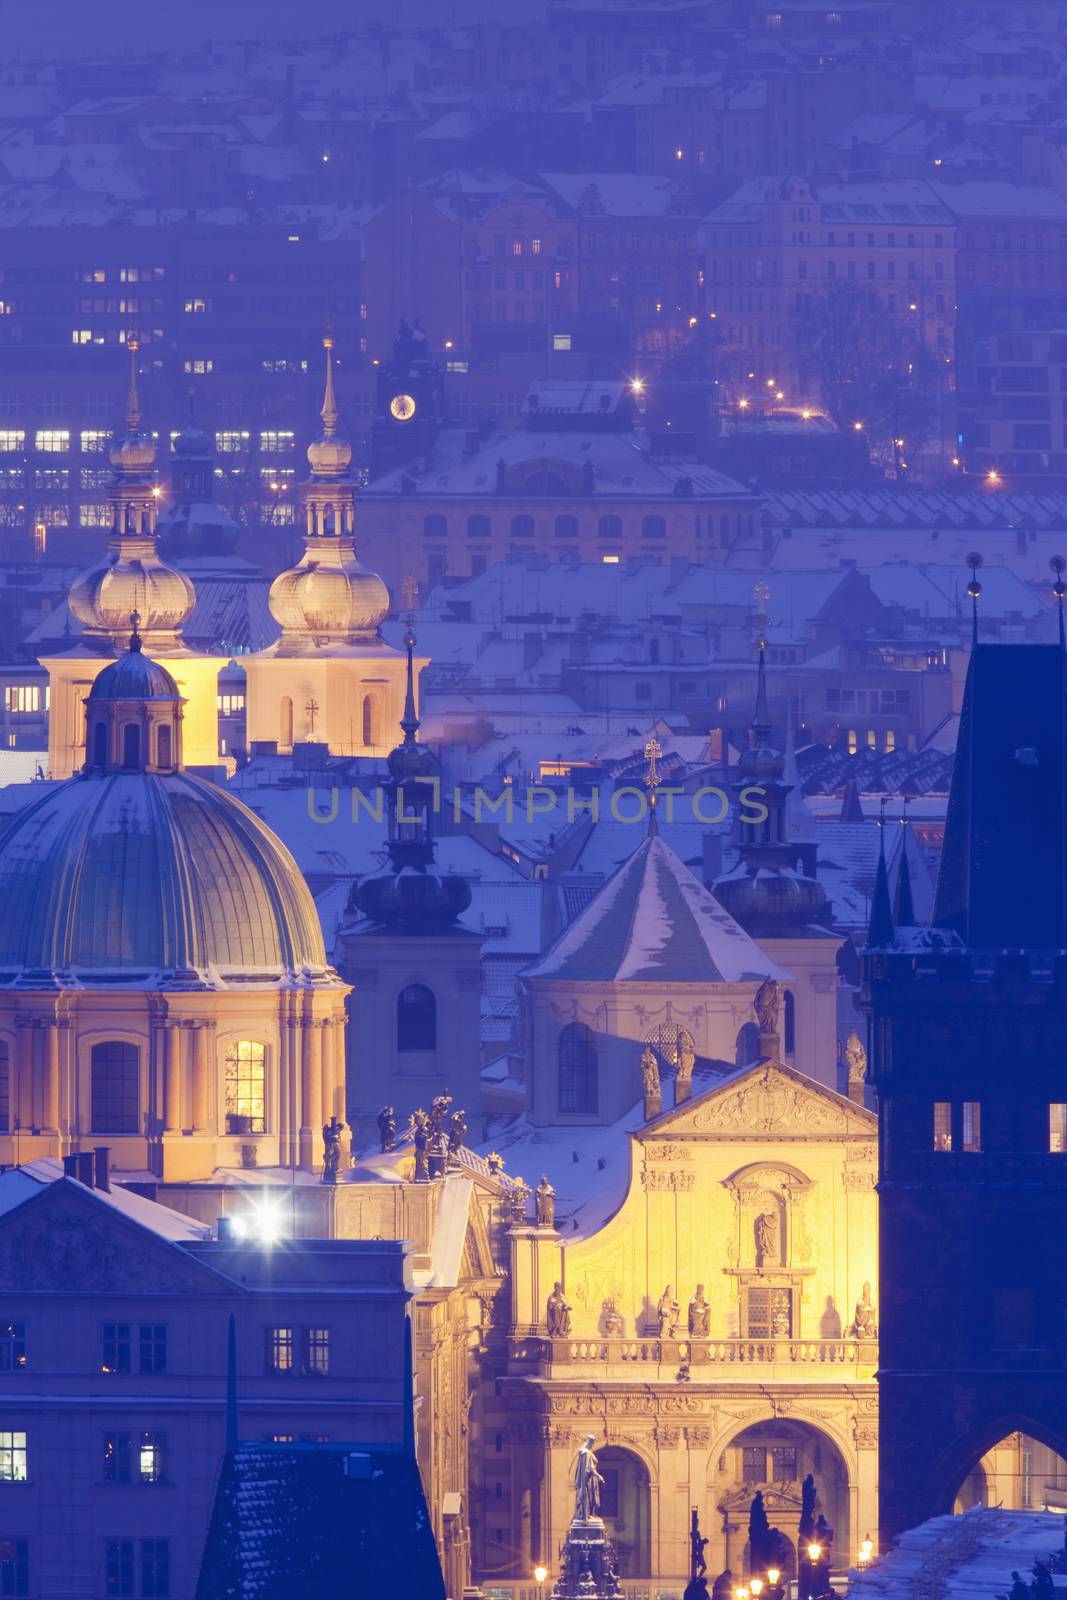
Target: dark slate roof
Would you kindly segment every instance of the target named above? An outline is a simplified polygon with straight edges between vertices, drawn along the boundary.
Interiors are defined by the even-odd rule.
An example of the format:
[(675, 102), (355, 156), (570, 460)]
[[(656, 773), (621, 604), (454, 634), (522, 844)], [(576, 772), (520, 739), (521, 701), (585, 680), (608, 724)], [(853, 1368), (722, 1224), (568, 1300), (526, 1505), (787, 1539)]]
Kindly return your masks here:
[(739, 982), (786, 976), (736, 922), (658, 834), (653, 834), (623, 863), (526, 976), (574, 981)]
[(408, 1451), (339, 1446), (246, 1444), (226, 1456), (218, 1488), (196, 1591), (196, 1600), (337, 1600), (341, 1596), (388, 1596), (390, 1600), (444, 1600), (444, 1586), (417, 1465)]
[(973, 650), (966, 683), (933, 920), (936, 926), (951, 929), (971, 948), (1060, 949), (1067, 946), (1067, 659), (1059, 645), (979, 645)]

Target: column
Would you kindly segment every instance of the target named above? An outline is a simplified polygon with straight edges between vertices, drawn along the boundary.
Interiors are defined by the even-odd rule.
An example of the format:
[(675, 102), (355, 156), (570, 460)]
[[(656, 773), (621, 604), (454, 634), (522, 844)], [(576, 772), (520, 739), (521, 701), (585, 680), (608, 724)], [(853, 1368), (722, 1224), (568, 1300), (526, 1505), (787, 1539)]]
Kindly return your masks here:
[(291, 1036), (284, 1013), (279, 1013), (279, 1040), (275, 1081), (276, 1128), (278, 1139), (278, 1164), (284, 1166), (290, 1165), (290, 1071), (291, 1057), (290, 1046)]
[(322, 1020), (322, 1119), (324, 1123), (335, 1116), (339, 1116), (344, 1120), (336, 1104), (336, 1068), (337, 1038), (335, 1020), (331, 1017)]
[(60, 1039), (60, 1024), (58, 1020), (47, 1024), (45, 1039), (44, 1083), (43, 1090), (43, 1126), (46, 1130), (58, 1132), (59, 1126)]
[(194, 1132), (207, 1132), (209, 1125), (209, 1068), (208, 1051), (212, 1035), (212, 1025), (204, 1019), (190, 1024), (193, 1030), (192, 1045), (192, 1124)]
[(302, 1022), (300, 1034), (301, 1046), (301, 1165), (311, 1171), (316, 1164), (322, 1119), (321, 1092), (322, 1035), (315, 1018), (305, 1017)]
[(33, 1018), (18, 1018), (16, 1025), (15, 1092), (11, 1095), (12, 1125), (28, 1131), (33, 1125)]
[(181, 1034), (179, 1024), (171, 1022), (163, 1027), (164, 1071), (164, 1131), (168, 1133), (181, 1132)]

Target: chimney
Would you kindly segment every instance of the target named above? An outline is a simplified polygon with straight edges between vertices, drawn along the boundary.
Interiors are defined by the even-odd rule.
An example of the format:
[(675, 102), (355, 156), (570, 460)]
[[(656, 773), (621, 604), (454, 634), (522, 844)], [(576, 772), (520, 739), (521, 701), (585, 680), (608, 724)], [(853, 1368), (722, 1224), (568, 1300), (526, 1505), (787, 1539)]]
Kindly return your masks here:
[(94, 1165), (95, 1187), (99, 1190), (106, 1193), (110, 1193), (109, 1159), (110, 1147), (94, 1147), (95, 1160)]
[(234, 1243), (234, 1238), (231, 1217), (221, 1216), (217, 1218), (216, 1235), (218, 1243)]
[(76, 1153), (71, 1153), (63, 1156), (62, 1161), (64, 1177), (73, 1178), (78, 1178), (78, 1164), (79, 1158)]
[(77, 1162), (76, 1175), (79, 1181), (87, 1187), (93, 1188), (94, 1155), (92, 1151), (79, 1152), (76, 1158)]

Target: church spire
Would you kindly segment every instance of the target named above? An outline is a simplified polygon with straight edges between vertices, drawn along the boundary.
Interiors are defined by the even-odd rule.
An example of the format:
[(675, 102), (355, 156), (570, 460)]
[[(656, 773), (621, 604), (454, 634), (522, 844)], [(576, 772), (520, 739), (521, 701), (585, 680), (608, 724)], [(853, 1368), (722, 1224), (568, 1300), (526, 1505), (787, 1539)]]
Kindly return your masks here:
[(907, 814), (908, 797), (905, 797), (903, 814), (900, 819), (901, 829), (901, 849), (894, 904), (894, 920), (897, 927), (909, 927), (916, 925), (916, 920), (908, 854), (908, 838), (909, 820)]
[(892, 943), (894, 931), (885, 848), (885, 812), (886, 802), (883, 798), (878, 825), (880, 832), (879, 857), (872, 901), (867, 940), (868, 948), (884, 948)]
[(323, 347), (326, 354), (326, 370), (324, 399), (320, 413), (324, 426), (324, 436), (331, 439), (336, 432), (339, 415), (334, 391), (333, 356), (334, 341), (332, 333), (327, 333), (323, 340)]
[(1050, 567), (1054, 575), (1054, 581), (1052, 585), (1052, 593), (1057, 602), (1058, 614), (1058, 639), (1061, 649), (1067, 648), (1067, 641), (1065, 637), (1064, 599), (1067, 594), (1067, 585), (1064, 581), (1063, 575), (1066, 565), (1063, 557), (1057, 555), (1050, 559)]
[(125, 419), (128, 432), (132, 435), (139, 431), (142, 418), (137, 379), (137, 353), (139, 349), (139, 339), (133, 338), (126, 341), (130, 357), (130, 374)]
[(968, 583), (966, 591), (972, 602), (972, 649), (978, 645), (978, 602), (983, 590), (977, 574), (983, 563), (983, 556), (977, 552), (970, 552), (967, 557), (967, 562), (971, 569), (971, 577)]

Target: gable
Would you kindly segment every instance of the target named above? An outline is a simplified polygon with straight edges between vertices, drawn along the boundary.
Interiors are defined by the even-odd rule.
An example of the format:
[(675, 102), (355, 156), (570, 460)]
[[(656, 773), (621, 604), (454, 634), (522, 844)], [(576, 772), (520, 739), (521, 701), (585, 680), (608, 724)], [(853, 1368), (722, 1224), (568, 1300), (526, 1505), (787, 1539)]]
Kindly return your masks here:
[(40, 1192), (0, 1219), (0, 1278), (9, 1292), (172, 1294), (223, 1294), (237, 1287), (194, 1261), (179, 1247), (148, 1232), (102, 1201), (66, 1182), (43, 1185)]
[(656, 1119), (635, 1136), (643, 1143), (665, 1138), (710, 1136), (724, 1138), (799, 1140), (832, 1137), (874, 1138), (877, 1130), (877, 1116), (779, 1062), (763, 1061)]

